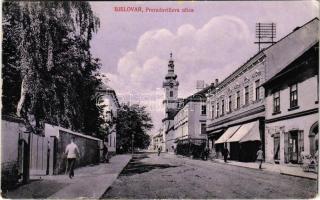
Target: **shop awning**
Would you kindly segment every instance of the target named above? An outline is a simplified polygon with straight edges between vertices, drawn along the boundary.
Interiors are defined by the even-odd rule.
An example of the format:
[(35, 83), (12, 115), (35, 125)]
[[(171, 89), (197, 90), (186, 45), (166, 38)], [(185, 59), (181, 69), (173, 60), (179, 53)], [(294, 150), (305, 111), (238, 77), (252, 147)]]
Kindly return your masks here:
[(211, 131), (207, 131), (207, 136), (210, 137), (211, 137), (222, 132), (223, 132), (224, 129), (219, 129), (217, 130)]
[(239, 129), (240, 125), (236, 126), (234, 126), (227, 129), (224, 133), (215, 143), (215, 144), (224, 143)]
[(254, 121), (254, 122), (243, 124), (231, 138), (227, 140), (228, 144), (230, 142), (241, 142), (239, 143), (250, 141), (261, 141), (260, 136), (259, 127), (259, 123), (258, 121)]

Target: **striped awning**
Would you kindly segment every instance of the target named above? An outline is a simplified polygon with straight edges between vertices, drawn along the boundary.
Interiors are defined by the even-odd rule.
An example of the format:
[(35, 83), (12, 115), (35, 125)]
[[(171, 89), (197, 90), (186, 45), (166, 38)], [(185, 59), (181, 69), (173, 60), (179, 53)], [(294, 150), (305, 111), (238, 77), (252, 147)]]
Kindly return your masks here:
[(228, 139), (233, 136), (234, 133), (239, 129), (240, 125), (236, 125), (238, 126), (234, 126), (227, 129), (223, 134), (215, 143), (216, 144), (223, 143), (227, 142)]
[(242, 125), (231, 138), (227, 140), (228, 144), (230, 142), (241, 142), (239, 143), (250, 141), (261, 141), (259, 127), (259, 121), (256, 121), (252, 122), (245, 124)]

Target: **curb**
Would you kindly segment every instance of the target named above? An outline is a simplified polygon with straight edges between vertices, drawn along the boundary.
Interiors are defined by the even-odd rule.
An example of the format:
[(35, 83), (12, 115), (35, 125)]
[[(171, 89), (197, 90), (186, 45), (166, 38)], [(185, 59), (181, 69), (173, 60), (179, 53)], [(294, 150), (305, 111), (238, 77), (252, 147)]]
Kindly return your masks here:
[(285, 175), (295, 177), (303, 178), (311, 180), (317, 181), (317, 178), (315, 179), (311, 177), (307, 177), (293, 174), (286, 173), (284, 172), (280, 172), (281, 175)]
[[(282, 175), (292, 176), (294, 177), (303, 178), (311, 180), (313, 180), (317, 181), (319, 179), (317, 178), (310, 177), (298, 175), (282, 172), (280, 170), (280, 172), (268, 170), (267, 169), (263, 169), (253, 168), (245, 166), (236, 165), (228, 163), (225, 163), (219, 162), (215, 160), (209, 160), (209, 159), (207, 160), (213, 163), (217, 163), (223, 165), (227, 165), (239, 167), (250, 169), (251, 169), (259, 171), (264, 171), (269, 172), (278, 173)], [(181, 157), (180, 158), (184, 159), (182, 158), (188, 158), (190, 157), (183, 156)], [(177, 157), (178, 159), (179, 157), (178, 155)]]
[(102, 195), (103, 197), (105, 193), (106, 194), (111, 187), (113, 183), (119, 176), (122, 172), (124, 169), (129, 163), (132, 159), (133, 156), (131, 155), (130, 159), (128, 161), (124, 166), (119, 173), (116, 174), (114, 181), (113, 180), (112, 182), (105, 190), (100, 196), (98, 199), (102, 199)]
[(215, 161), (212, 160), (211, 162), (222, 164), (230, 165), (233, 166), (245, 168), (250, 169), (261, 171), (265, 171), (269, 172), (278, 173), (282, 175), (284, 175), (296, 177), (303, 178), (311, 180), (317, 180), (317, 178), (315, 178), (304, 176), (292, 174), (284, 172), (270, 171), (272, 170), (263, 169), (253, 168), (245, 166), (233, 165), (234, 164), (223, 163)]

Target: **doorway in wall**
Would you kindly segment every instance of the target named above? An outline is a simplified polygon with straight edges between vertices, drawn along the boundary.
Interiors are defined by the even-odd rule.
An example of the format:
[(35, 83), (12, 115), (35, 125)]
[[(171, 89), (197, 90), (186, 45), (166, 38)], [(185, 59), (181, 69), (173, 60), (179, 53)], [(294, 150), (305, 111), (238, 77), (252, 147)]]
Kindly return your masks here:
[(316, 122), (315, 124), (311, 126), (309, 135), (310, 147), (310, 155), (314, 156), (318, 150), (319, 139), (318, 128), (318, 123)]
[(289, 162), (294, 163), (298, 163), (299, 157), (299, 150), (298, 135), (298, 131), (290, 131), (289, 134), (289, 145), (288, 143)]

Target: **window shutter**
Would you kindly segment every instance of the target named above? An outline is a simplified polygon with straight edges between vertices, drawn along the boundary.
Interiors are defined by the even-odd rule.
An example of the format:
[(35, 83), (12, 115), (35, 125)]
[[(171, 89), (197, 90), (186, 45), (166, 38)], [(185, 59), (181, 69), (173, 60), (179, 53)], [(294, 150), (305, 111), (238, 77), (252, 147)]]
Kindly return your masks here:
[(302, 130), (298, 132), (298, 148), (299, 146), (298, 155), (298, 162), (300, 163), (302, 162), (301, 157), (301, 155), (300, 157), (302, 151), (304, 151), (304, 133)]
[(229, 97), (227, 97), (225, 101), (226, 107), (226, 112), (229, 112)]
[(237, 109), (237, 93), (235, 93), (234, 97), (235, 95), (233, 103), (234, 107), (234, 109)]
[(242, 98), (240, 96), (240, 99), (242, 99), (242, 103), (241, 102), (240, 106), (245, 105), (245, 88), (243, 88), (243, 93)]
[(256, 87), (256, 82), (253, 82), (253, 97), (252, 95), (253, 99), (252, 97), (253, 101), (256, 101), (256, 89), (257, 85)]

